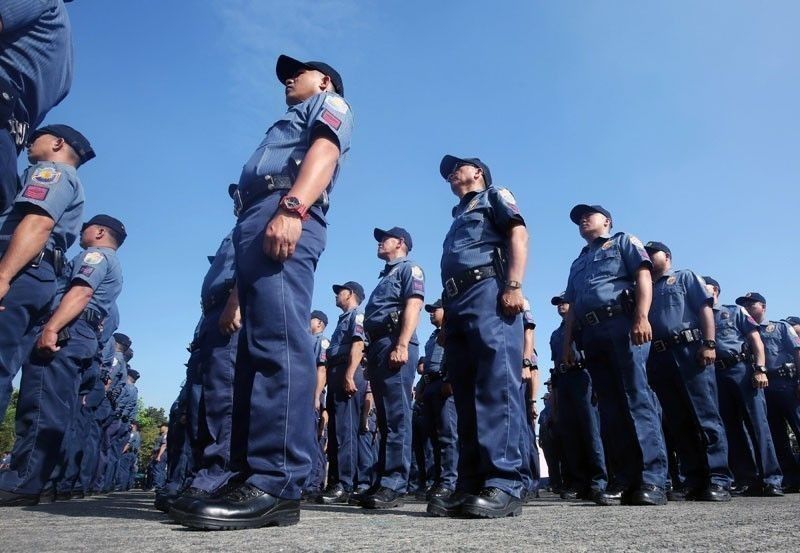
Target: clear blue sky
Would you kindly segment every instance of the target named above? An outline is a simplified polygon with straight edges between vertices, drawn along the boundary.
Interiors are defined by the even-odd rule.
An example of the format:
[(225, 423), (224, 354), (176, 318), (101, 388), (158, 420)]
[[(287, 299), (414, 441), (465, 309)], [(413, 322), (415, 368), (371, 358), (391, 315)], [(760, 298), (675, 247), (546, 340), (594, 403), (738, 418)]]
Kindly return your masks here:
[[(185, 349), (199, 316), (199, 290), (208, 260), (235, 222), (226, 190), (270, 124), (284, 112), (283, 93), (273, 73), (277, 54), (327, 61), (340, 70), (357, 120), (352, 147), (333, 197), (328, 246), (318, 267), (314, 306), (336, 317), (330, 284), (355, 279), (371, 291), (382, 265), (375, 255), (372, 227), (406, 226), (415, 238), (412, 256), (426, 269), (430, 298), (441, 293), (438, 269), (442, 243), (456, 199), (437, 173), (442, 154), (478, 155), (490, 165), (496, 183), (514, 191), (531, 232), (531, 254), (524, 289), (533, 304), (541, 358), (549, 359), (547, 341), (558, 320), (548, 298), (564, 289), (569, 266), (583, 244), (567, 214), (575, 202), (602, 203), (614, 213), (615, 228), (670, 244), (677, 265), (713, 275), (721, 282), (725, 302), (750, 289), (765, 293), (771, 318), (800, 312), (800, 288), (796, 283), (800, 157), (800, 41), (797, 34), (800, 6), (797, 2), (672, 1), (400, 2), (341, 0), (270, 0), (93, 2), (81, 0), (68, 5), (74, 29), (76, 72), (71, 93), (46, 121), (73, 124), (90, 138), (99, 156), (80, 171), (87, 195), (87, 216), (104, 211), (125, 221), (130, 235), (120, 252), (125, 275), (120, 329), (133, 338), (140, 393), (148, 404), (169, 407), (184, 376)], [(423, 340), (432, 329), (426, 319), (419, 330)]]

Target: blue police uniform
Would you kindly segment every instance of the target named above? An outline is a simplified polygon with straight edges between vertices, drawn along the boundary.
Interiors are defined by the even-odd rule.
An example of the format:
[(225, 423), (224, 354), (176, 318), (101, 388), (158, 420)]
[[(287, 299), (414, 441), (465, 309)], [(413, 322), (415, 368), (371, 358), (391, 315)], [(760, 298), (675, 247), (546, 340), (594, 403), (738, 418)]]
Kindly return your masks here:
[[(505, 316), (498, 307), (498, 299), (504, 286), (495, 249), (507, 252), (507, 234), (514, 224), (524, 224), (524, 220), (509, 190), (490, 187), (482, 191), (467, 193), (453, 210), (453, 222), (444, 240), (441, 264), (441, 277), (445, 292), (443, 298), (445, 313), (445, 350), (448, 380), (452, 383), (458, 423), (458, 434), (460, 442), (457, 489), (469, 493), (474, 493), (485, 487), (496, 488), (519, 499), (522, 494), (522, 455), (520, 448), (522, 427), (525, 416), (520, 390), (523, 341), (522, 316)], [(467, 280), (477, 270), (493, 277)]]
[(339, 483), (346, 493), (355, 490), (358, 461), (358, 435), (364, 398), (367, 384), (363, 368), (360, 364), (353, 376), (358, 392), (351, 396), (344, 391), (343, 385), (350, 359), (351, 347), (353, 343), (358, 341), (367, 342), (364, 327), (364, 311), (359, 308), (354, 308), (340, 315), (326, 352), (327, 366), (327, 381), (328, 441), (329, 470), (328, 477), (328, 487), (334, 487)]
[(712, 484), (729, 489), (732, 479), (728, 464), (727, 440), (718, 407), (716, 378), (713, 366), (703, 366), (698, 363), (696, 355), (703, 337), (700, 327), (700, 312), (703, 307), (713, 305), (713, 298), (706, 289), (704, 280), (691, 271), (670, 269), (654, 283), (653, 296), (649, 317), (653, 333), (653, 340), (647, 365), (649, 380), (659, 399), (663, 412), (664, 422), (674, 442), (686, 488), (689, 492), (697, 492)]
[(580, 255), (572, 264), (564, 300), (570, 304), (574, 319), (582, 328), (574, 334), (586, 356), (586, 361), (602, 420), (601, 432), (605, 435), (613, 432), (614, 437), (603, 441), (615, 450), (608, 457), (619, 460), (613, 468), (615, 483), (622, 489), (634, 490), (643, 485), (663, 489), (666, 484), (666, 454), (656, 398), (648, 384), (645, 366), (651, 344), (633, 345), (630, 336), (632, 322), (620, 302), (620, 293), (633, 288), (636, 270), (652, 265), (641, 241), (629, 234), (617, 233), (612, 236), (599, 237), (582, 249)]
[(559, 407), (558, 430), (558, 438), (563, 445), (564, 479), (568, 488), (579, 493), (584, 493), (590, 490), (603, 490), (609, 485), (603, 446), (601, 438), (599, 413), (593, 395), (591, 377), (582, 362), (570, 367), (563, 365), (563, 345), (565, 326), (563, 322), (552, 334), (550, 340), (551, 357), (554, 365), (552, 381), (555, 400)]
[(0, 414), (5, 412), (10, 398), (12, 382), (24, 358), (33, 346), (36, 336), (34, 332), (35, 325), (48, 314), (53, 299), (57, 291), (57, 279), (59, 275), (55, 250), (59, 251), (61, 255), (76, 241), (80, 227), (84, 202), (84, 192), (75, 168), (66, 164), (47, 162), (40, 162), (26, 169), (23, 177), (24, 187), (17, 195), (13, 204), (0, 213), (0, 252), (5, 252), (17, 226), (31, 206), (42, 209), (55, 223), (43, 253), (17, 275), (2, 302), (5, 309), (0, 315)]
[[(364, 492), (374, 486), (376, 479), (376, 473), (375, 468), (377, 463), (378, 455), (379, 441), (376, 410), (374, 407), (368, 412), (364, 413), (365, 406), (362, 401), (362, 425), (359, 431), (357, 472), (354, 484), (357, 492)], [(368, 394), (373, 394), (368, 382), (365, 390), (364, 397)]]
[(128, 435), (127, 443), (128, 449), (121, 456), (115, 480), (114, 490), (118, 491), (125, 491), (129, 490), (131, 486), (132, 476), (135, 466), (140, 444), (139, 432), (132, 429)]
[(784, 321), (765, 321), (759, 323), (759, 332), (765, 348), (767, 375), (770, 383), (765, 390), (769, 426), (778, 460), (783, 474), (783, 484), (787, 491), (798, 491), (800, 487), (800, 461), (791, 446), (786, 426), (788, 424), (796, 436), (800, 435), (800, 400), (797, 395), (799, 379), (796, 354), (800, 347), (800, 339), (792, 327)]
[(425, 352), (422, 379), (425, 383), (422, 398), (422, 409), (433, 450), (433, 471), (432, 478), (434, 486), (440, 486), (449, 490), (455, 490), (457, 478), (458, 450), (457, 418), (454, 398), (451, 394), (444, 398), (442, 392), (443, 380), (442, 365), (444, 358), (444, 349), (437, 341), (441, 330), (436, 328), (427, 341), (424, 348)]
[[(316, 382), (313, 348), (307, 330), (316, 264), (325, 246), (326, 230), (324, 199), (312, 206), (293, 255), (283, 262), (278, 262), (264, 254), (262, 247), (265, 226), (277, 212), (282, 190), (290, 187), (318, 129), (322, 128), (338, 141), (341, 159), (349, 151), (353, 120), (352, 111), (342, 96), (326, 91), (290, 107), (284, 117), (269, 128), (264, 139), (244, 167), (239, 181), (240, 213), (234, 236), (236, 255), (236, 275), (243, 322), (237, 359), (234, 413), (234, 451), (243, 454), (235, 466), (248, 474), (248, 483), (272, 495), (285, 499), (299, 499), (302, 487), (311, 469), (314, 454), (313, 421), (308, 415)], [(338, 162), (326, 196), (330, 193), (341, 169)], [(243, 431), (238, 443), (237, 428)]]
[(62, 0), (5, 0), (0, 7), (0, 19), (2, 23), (0, 34), (0, 212), (10, 206), (17, 191), (17, 155), (25, 144), (29, 128), (35, 128), (41, 123), (48, 111), (65, 97), (70, 89), (73, 72), (73, 62), (70, 21)]
[[(313, 417), (315, 430), (315, 445), (312, 469), (304, 488), (305, 495), (315, 495), (320, 492), (325, 481), (326, 466), (327, 462), (325, 442), (322, 439), (321, 433), (318, 431), (322, 414), (315, 404)], [(330, 340), (321, 332), (312, 334), (314, 346), (314, 354), (317, 367), (324, 367), (327, 362), (327, 350), (330, 344)], [(319, 403), (324, 409), (327, 402), (327, 395), (324, 390), (320, 394)]]
[(555, 397), (552, 395), (544, 397), (543, 404), (543, 408), (538, 417), (539, 431), (538, 435), (541, 448), (544, 455), (548, 470), (548, 482), (550, 490), (554, 493), (560, 493), (564, 485), (564, 481), (562, 477), (562, 451), (555, 419), (554, 406)]
[(197, 338), (200, 350), (198, 361), (198, 367), (202, 383), (202, 403), (201, 412), (205, 415), (200, 422), (198, 429), (199, 446), (203, 451), (199, 461), (200, 465), (192, 482), (193, 487), (210, 492), (225, 484), (230, 476), (230, 443), (233, 408), (233, 390), (234, 372), (239, 336), (239, 330), (228, 336), (219, 331), (219, 322), (235, 282), (235, 258), (231, 233), (224, 238), (212, 260), (211, 265), (204, 279), (201, 291), (203, 318)]
[(163, 445), (168, 444), (167, 433), (158, 435), (151, 450), (152, 457), (150, 467), (151, 478), (152, 484), (157, 493), (163, 489), (166, 483), (167, 477), (167, 472), (168, 454), (166, 449), (159, 459), (158, 455)]
[[(99, 323), (107, 316), (122, 287), (122, 271), (114, 249), (103, 247), (91, 247), (79, 254), (73, 261), (72, 282), (81, 282), (92, 288), (93, 293), (84, 312), (67, 326), (70, 336), (52, 358), (42, 358), (35, 350), (24, 366), (17, 409), (17, 422), (18, 438), (14, 447), (14, 462), (11, 470), (0, 475), (0, 490), (25, 495), (39, 494), (45, 486), (43, 481), (51, 472), (68, 424), (70, 408), (77, 403), (81, 367), (90, 366), (97, 351)], [(58, 305), (61, 298), (57, 299), (54, 305)]]
[(379, 485), (401, 494), (407, 490), (410, 474), (412, 430), (411, 392), (419, 354), (416, 328), (412, 334), (408, 347), (408, 360), (400, 369), (389, 366), (390, 354), (396, 344), (405, 303), (412, 298), (424, 298), (424, 274), (421, 268), (407, 257), (399, 257), (387, 262), (380, 275), (381, 279), (372, 292), (365, 308), (364, 326), (370, 342), (367, 358), (369, 379), (375, 402), (380, 435), (379, 456), (377, 468)]
[[(539, 485), (540, 471), (539, 454), (535, 430), (535, 422), (531, 415), (530, 404), (530, 389), (533, 385), (533, 379), (521, 382), (520, 397), (521, 405), (525, 406), (523, 414), (520, 448), (522, 459), (522, 466), (520, 471), (523, 485), (523, 499), (529, 499), (525, 496), (526, 492), (531, 497), (536, 493)], [(534, 330), (536, 326), (530, 306), (529, 301), (525, 298), (523, 315), (523, 330)], [(538, 370), (538, 360), (534, 350), (531, 370)]]
[(409, 478), (408, 493), (413, 493), (420, 497), (424, 497), (426, 493), (433, 485), (434, 464), (433, 453), (434, 449), (432, 444), (428, 421), (426, 420), (423, 400), (425, 384), (424, 379), (419, 379), (414, 388), (414, 400), (412, 406), (412, 453), (409, 471)]
[[(203, 447), (209, 441), (199, 439), (200, 427), (203, 423), (199, 418), (201, 411), (200, 406), (202, 394), (202, 366), (198, 361), (200, 354), (190, 356), (190, 361), (187, 365), (186, 380), (170, 409), (168, 422), (167, 447), (160, 463), (156, 463), (156, 471), (160, 480), (162, 469), (164, 474), (164, 486), (156, 488), (156, 508), (160, 508), (161, 501), (167, 498), (175, 498), (190, 486), (194, 486), (197, 465), (202, 454)], [(164, 467), (159, 466), (162, 462)]]
[(764, 391), (753, 386), (754, 371), (751, 364), (747, 362), (747, 352), (746, 336), (760, 327), (741, 306), (714, 304), (717, 351), (716, 370), (720, 411), (729, 444), (729, 464), (738, 486), (751, 485), (759, 483), (778, 487), (782, 486), (782, 477), (767, 420), (767, 408)]
[(114, 404), (112, 402), (113, 419), (107, 430), (109, 437), (108, 441), (109, 447), (106, 463), (106, 470), (104, 478), (103, 491), (110, 491), (113, 487), (122, 451), (130, 429), (129, 421), (133, 420), (137, 405), (138, 397), (138, 390), (135, 385), (128, 383), (126, 378), (121, 387), (121, 391)]

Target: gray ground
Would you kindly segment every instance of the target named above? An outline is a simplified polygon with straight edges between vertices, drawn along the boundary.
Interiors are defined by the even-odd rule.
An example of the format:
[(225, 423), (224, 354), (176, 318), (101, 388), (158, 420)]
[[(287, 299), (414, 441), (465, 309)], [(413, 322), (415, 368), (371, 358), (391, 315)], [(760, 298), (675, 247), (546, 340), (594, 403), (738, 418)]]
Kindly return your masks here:
[(647, 551), (800, 551), (800, 495), (788, 495), (783, 498), (740, 498), (726, 504), (672, 503), (664, 507), (597, 507), (589, 503), (560, 501), (548, 494), (526, 506), (521, 517), (492, 521), (439, 519), (426, 516), (424, 503), (411, 501), (403, 508), (386, 512), (365, 512), (357, 507), (304, 505), (300, 523), (293, 527), (221, 532), (190, 531), (170, 523), (167, 517), (152, 508), (153, 494), (140, 491), (26, 508), (0, 508), (0, 550), (4, 553), (90, 550), (97, 553), (124, 550), (128, 553), (183, 551), (336, 551), (480, 550), (484, 551), (541, 550), (597, 551), (610, 550)]

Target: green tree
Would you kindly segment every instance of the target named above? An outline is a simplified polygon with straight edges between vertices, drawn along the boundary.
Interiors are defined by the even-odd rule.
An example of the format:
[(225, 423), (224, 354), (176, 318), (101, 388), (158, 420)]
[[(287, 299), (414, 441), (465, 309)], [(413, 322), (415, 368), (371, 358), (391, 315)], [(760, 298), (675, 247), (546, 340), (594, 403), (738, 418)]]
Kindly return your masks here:
[(19, 392), (16, 388), (12, 392), (11, 400), (4, 417), (0, 426), (0, 453), (11, 450), (15, 441), (15, 428), (16, 408), (18, 400)]
[(147, 407), (142, 397), (139, 397), (137, 405), (137, 420), (140, 426), (141, 448), (139, 452), (139, 470), (143, 471), (149, 462), (151, 451), (159, 433), (159, 426), (168, 421), (167, 416), (163, 408)]

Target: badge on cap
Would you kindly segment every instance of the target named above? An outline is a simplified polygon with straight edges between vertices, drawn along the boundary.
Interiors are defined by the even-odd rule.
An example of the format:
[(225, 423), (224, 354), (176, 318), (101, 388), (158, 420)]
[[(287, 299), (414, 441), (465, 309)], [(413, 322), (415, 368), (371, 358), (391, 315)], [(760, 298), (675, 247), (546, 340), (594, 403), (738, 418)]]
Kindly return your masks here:
[(669, 276), (666, 282), (667, 285), (673, 285), (675, 284), (677, 280), (675, 276)]
[(56, 181), (60, 178), (61, 172), (50, 167), (42, 167), (35, 170), (31, 177), (31, 181), (42, 184), (51, 184)]
[(325, 99), (324, 104), (329, 106), (333, 109), (343, 114), (349, 112), (349, 107), (345, 101), (341, 97), (332, 95), (328, 95)]
[(88, 252), (84, 257), (83, 262), (92, 265), (97, 265), (103, 261), (104, 257), (101, 253), (97, 252)]

